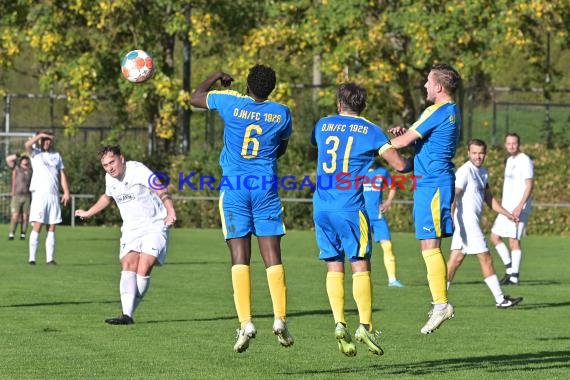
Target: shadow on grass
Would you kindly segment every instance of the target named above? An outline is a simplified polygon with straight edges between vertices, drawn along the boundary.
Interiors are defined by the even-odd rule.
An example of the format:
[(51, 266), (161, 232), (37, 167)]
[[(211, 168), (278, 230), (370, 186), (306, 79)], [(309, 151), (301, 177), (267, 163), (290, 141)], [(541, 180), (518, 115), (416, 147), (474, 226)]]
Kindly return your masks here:
[(570, 301), (565, 301), (567, 302), (547, 303), (533, 303), (535, 304), (522, 303), (516, 307), (518, 308), (516, 309), (529, 310), (546, 308), (557, 307), (566, 307), (570, 306)]
[[(547, 280), (522, 280), (520, 286), (538, 286), (559, 285), (564, 285), (570, 283), (569, 281)], [(507, 285), (505, 286), (509, 288), (512, 287), (517, 287), (517, 285), (511, 286), (513, 285)]]
[[(529, 281), (524, 281), (519, 285), (502, 285), (503, 289), (504, 290), (513, 288), (517, 288), (527, 286), (537, 286), (560, 285), (564, 285), (570, 282), (565, 281), (547, 280), (531, 280)], [(455, 286), (470, 285), (481, 284), (485, 284), (483, 278), (479, 281), (453, 281), (452, 285)]]
[[(145, 324), (143, 323), (152, 324), (162, 323), (181, 322), (205, 322), (210, 321), (233, 320), (238, 318), (235, 314), (230, 316), (219, 316), (200, 318), (177, 319), (175, 320), (153, 320), (138, 322), (138, 324)], [(331, 315), (332, 317), (332, 312), (328, 309), (324, 310), (310, 310), (293, 312), (289, 312), (287, 315), (288, 318), (295, 317), (307, 316), (322, 315)], [(274, 319), (274, 314), (264, 313), (266, 314), (257, 314), (253, 316), (254, 320), (263, 319)], [(359, 312), (355, 309), (348, 309), (345, 311), (347, 315), (356, 314)]]
[(570, 340), (570, 336), (565, 336), (567, 337), (555, 337), (541, 338), (537, 338), (537, 340), (542, 341), (546, 341), (563, 340)]
[(567, 368), (570, 360), (570, 351), (543, 351), (532, 353), (524, 353), (508, 355), (499, 355), (479, 356), (460, 358), (452, 358), (415, 362), (408, 362), (404, 364), (381, 364), (362, 367), (355, 366), (351, 367), (342, 367), (318, 370), (311, 370), (295, 372), (282, 372), (281, 374), (294, 376), (357, 373), (364, 375), (428, 375), (457, 374), (462, 371), (485, 371), (489, 373), (498, 373), (519, 370), (527, 371), (563, 368)]
[(177, 265), (222, 265), (226, 266), (227, 264), (226, 262), (206, 261), (172, 261), (172, 262), (167, 260), (164, 265), (164, 266)]
[[(189, 262), (179, 261), (175, 261), (171, 262), (167, 260), (163, 266), (187, 265), (191, 266), (198, 265), (226, 265), (226, 263), (211, 261), (193, 261)], [(106, 262), (106, 263), (101, 262), (99, 263), (65, 263), (64, 266), (91, 266), (95, 265), (100, 266), (107, 266), (111, 265), (120, 268), (120, 263), (117, 259), (117, 262), (111, 263)]]
[(115, 300), (113, 301), (62, 301), (48, 302), (30, 303), (18, 304), (4, 305), (0, 305), (0, 308), (8, 308), (29, 307), (55, 306), (70, 305), (96, 304), (109, 304), (113, 303), (114, 304), (119, 302)]

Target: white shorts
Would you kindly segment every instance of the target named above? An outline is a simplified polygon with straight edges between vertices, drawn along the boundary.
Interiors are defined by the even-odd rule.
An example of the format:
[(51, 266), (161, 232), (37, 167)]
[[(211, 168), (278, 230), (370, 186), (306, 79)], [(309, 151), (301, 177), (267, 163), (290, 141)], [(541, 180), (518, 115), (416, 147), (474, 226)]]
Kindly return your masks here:
[(524, 234), (524, 233), (529, 216), (529, 213), (524, 213), (524, 212), (520, 214), (520, 219), (519, 223), (515, 223), (509, 220), (508, 218), (501, 214), (498, 215), (492, 227), (492, 233), (501, 237), (510, 238), (520, 240)]
[(489, 251), (485, 237), (479, 223), (465, 223), (460, 226), (456, 222), (451, 244), (451, 250), (461, 250), (463, 254), (479, 254)]
[(47, 193), (41, 193), (33, 192), (32, 197), (29, 220), (31, 222), (37, 222), (48, 225), (58, 224), (62, 222), (59, 195), (55, 195)]
[(119, 257), (121, 261), (129, 252), (144, 253), (156, 257), (158, 266), (162, 265), (165, 261), (167, 252), (169, 229), (165, 226), (158, 226), (158, 227), (133, 230), (123, 231), (120, 241), (120, 253)]

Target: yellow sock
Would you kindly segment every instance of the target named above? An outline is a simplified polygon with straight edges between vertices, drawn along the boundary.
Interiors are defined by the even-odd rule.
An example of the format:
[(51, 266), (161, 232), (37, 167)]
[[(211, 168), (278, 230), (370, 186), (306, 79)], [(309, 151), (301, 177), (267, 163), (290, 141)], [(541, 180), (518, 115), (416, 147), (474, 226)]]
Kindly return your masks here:
[(234, 302), (239, 321), (243, 329), (245, 324), (252, 319), (251, 304), (251, 284), (250, 265), (239, 265), (233, 265), (231, 269), (232, 277), (232, 282), (234, 294)]
[(440, 248), (435, 248), (422, 251), (423, 258), (425, 262), (427, 270), (427, 277), (430, 290), (432, 295), (433, 304), (443, 304), (448, 302), (447, 291), (447, 270), (446, 263)]
[(365, 271), (363, 272), (357, 272), (353, 274), (353, 296), (358, 309), (360, 320), (360, 324), (365, 324), (370, 326), (368, 330), (372, 330), (372, 284), (369, 271)]
[(284, 269), (282, 264), (278, 264), (270, 267), (266, 269), (267, 279), (272, 301), (274, 314), (275, 318), (280, 318), (284, 320), (286, 316), (287, 296), (287, 292)]
[(340, 272), (327, 272), (326, 281), (326, 287), (327, 293), (333, 314), (335, 324), (340, 322), (346, 324), (346, 321), (344, 311), (345, 298), (344, 297), (344, 273)]
[(396, 274), (396, 260), (392, 249), (392, 245), (391, 241), (387, 240), (381, 242), (381, 246), (383, 251), (383, 258), (389, 282), (395, 281), (397, 279)]

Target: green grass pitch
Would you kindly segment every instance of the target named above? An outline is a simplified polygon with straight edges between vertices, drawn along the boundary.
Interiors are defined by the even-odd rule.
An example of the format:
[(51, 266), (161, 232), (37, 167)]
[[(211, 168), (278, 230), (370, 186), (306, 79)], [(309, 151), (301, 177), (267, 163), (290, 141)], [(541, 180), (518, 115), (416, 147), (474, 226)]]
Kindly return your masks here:
[[(568, 264), (568, 238), (529, 236), (523, 240), (523, 267), (520, 287), (504, 287), (506, 294), (525, 297), (521, 306), (507, 310), (497, 310), (492, 296), (482, 280), (476, 258), (467, 258), (450, 290), (450, 299), (456, 308), (456, 317), (431, 335), (423, 336), (418, 331), (426, 320), (430, 298), (417, 241), (409, 234), (394, 234), (393, 243), (398, 265), (398, 276), (407, 286), (402, 289), (388, 288), (379, 245), (373, 248), (374, 326), (382, 331), (382, 345), (386, 353), (381, 357), (370, 355), (363, 345), (357, 344), (358, 354), (355, 358), (343, 357), (338, 351), (334, 335), (334, 325), (325, 291), (325, 266), (318, 260), (313, 231), (289, 231), (282, 244), (289, 296), (289, 328), (297, 340), (292, 348), (281, 348), (271, 331), (272, 313), (263, 265), (256, 249), (252, 258), (253, 306), (258, 335), (244, 354), (235, 354), (232, 349), (237, 325), (231, 289), (229, 255), (220, 231), (175, 229), (172, 233), (167, 265), (153, 271), (151, 287), (135, 316), (136, 324), (131, 326), (109, 326), (102, 321), (120, 313), (119, 295), (118, 228), (60, 227), (57, 232), (57, 267), (46, 266), (42, 232), (38, 263), (35, 267), (27, 265), (27, 241), (2, 241), (0, 251), (0, 378), (13, 379), (299, 379), (427, 378), (476, 379), (484, 378), (521, 379), (532, 374), (533, 378), (567, 379), (570, 372), (570, 331), (568, 320), (570, 313), (570, 270)], [(346, 303), (349, 328), (354, 332), (358, 321), (348, 274)], [(498, 275), (502, 276), (503, 268), (497, 255), (493, 254)], [(447, 238), (443, 248), (447, 258), (449, 242)]]

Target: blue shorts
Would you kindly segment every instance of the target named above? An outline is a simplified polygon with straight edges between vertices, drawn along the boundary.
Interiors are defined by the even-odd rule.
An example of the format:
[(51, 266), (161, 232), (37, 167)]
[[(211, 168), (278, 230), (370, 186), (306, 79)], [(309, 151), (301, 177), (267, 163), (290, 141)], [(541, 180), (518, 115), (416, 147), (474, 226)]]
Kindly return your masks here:
[[(275, 186), (265, 186), (258, 177), (247, 180), (247, 184), (242, 183), (231, 188), (226, 187), (221, 190), (219, 201), (219, 207), (222, 224), (222, 229), (226, 240), (243, 237), (253, 234), (257, 236), (281, 236), (285, 234), (285, 228), (282, 218), (283, 208)], [(234, 177), (232, 180), (243, 181), (242, 179)]]
[(391, 240), (391, 236), (388, 224), (386, 217), (384, 215), (379, 219), (374, 219), (370, 220), (370, 223), (374, 240), (378, 244), (380, 241)]
[(369, 259), (371, 254), (371, 241), (367, 215), (363, 210), (359, 211), (314, 211), (314, 220), (317, 244), (320, 250), (319, 259), (327, 261), (344, 261), (346, 255), (350, 261), (356, 261), (360, 259)]
[(414, 192), (414, 202), (413, 215), (415, 227), (416, 238), (421, 240), (447, 237), (453, 235), (453, 223), (451, 213), (451, 207), (454, 197), (454, 183), (447, 186), (433, 187), (417, 187)]

